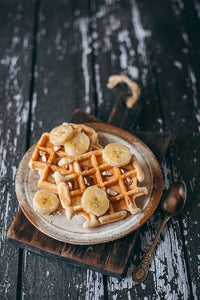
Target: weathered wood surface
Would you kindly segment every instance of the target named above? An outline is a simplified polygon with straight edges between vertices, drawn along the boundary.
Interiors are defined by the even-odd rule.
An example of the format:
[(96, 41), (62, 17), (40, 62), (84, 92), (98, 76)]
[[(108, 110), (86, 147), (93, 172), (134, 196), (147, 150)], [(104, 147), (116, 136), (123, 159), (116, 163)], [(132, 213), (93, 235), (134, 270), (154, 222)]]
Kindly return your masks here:
[[(198, 268), (195, 264), (199, 253), (196, 237), (198, 232), (193, 236), (183, 236), (188, 230), (182, 226), (191, 227), (198, 231), (196, 210), (198, 205), (198, 183), (194, 181), (197, 203), (191, 212), (191, 202), (194, 195), (194, 186), (190, 191), (190, 181), (198, 177), (198, 172), (194, 177), (194, 170), (189, 175), (187, 165), (191, 152), (191, 142), (187, 141), (197, 139), (193, 149), (198, 153), (199, 133), (194, 135), (191, 129), (192, 124), (196, 129), (195, 133), (199, 130), (197, 125), (198, 113), (193, 111), (193, 99), (185, 100), (187, 93), (191, 93), (187, 84), (188, 75), (182, 72), (181, 63), (179, 65), (180, 53), (188, 50), (176, 41), (184, 41), (184, 37), (187, 37), (186, 33), (179, 30), (184, 20), (175, 20), (180, 11), (179, 5), (184, 7), (184, 3), (179, 1), (160, 3), (152, 1), (147, 5), (145, 1), (132, 1), (126, 4), (129, 8), (121, 19), (119, 16), (123, 9), (119, 11), (117, 2), (108, 7), (101, 5), (96, 7), (96, 11), (102, 11), (103, 16), (94, 20), (95, 26), (93, 26), (99, 37), (99, 49), (97, 53), (95, 62), (99, 66), (98, 70), (101, 77), (99, 86), (105, 87), (107, 77), (111, 72), (122, 72), (141, 82), (146, 100), (146, 110), (140, 123), (140, 130), (150, 129), (155, 130), (171, 129), (173, 136), (173, 148), (169, 154), (169, 158), (163, 166), (166, 187), (171, 183), (173, 178), (182, 176), (187, 182), (189, 190), (188, 205), (188, 215), (192, 214), (190, 221), (190, 225), (186, 225), (187, 221), (183, 214), (180, 225), (175, 221), (170, 222), (164, 232), (164, 240), (161, 246), (157, 248), (151, 268), (151, 273), (147, 281), (141, 287), (133, 288), (130, 277), (120, 283), (112, 279), (108, 279), (108, 290), (110, 295), (132, 296), (137, 295), (142, 298), (148, 295), (157, 298), (170, 298), (175, 297), (196, 298), (199, 293), (199, 277)], [(158, 219), (153, 216), (142, 229), (139, 242), (143, 251), (147, 249), (158, 226)], [(99, 103), (99, 115), (104, 114), (104, 104)], [(193, 84), (193, 91), (197, 100), (198, 94), (197, 87)], [(136, 69), (131, 69), (133, 60), (138, 60), (139, 64), (135, 63)], [(106, 98), (106, 88), (100, 94), (102, 99)], [(197, 172), (197, 157), (192, 168)], [(123, 285), (130, 287), (128, 292), (121, 289)], [(104, 43), (111, 45), (109, 50), (103, 47)], [(188, 129), (188, 134), (184, 138), (185, 131), (185, 125)], [(192, 252), (194, 256), (188, 255), (187, 251)], [(190, 119), (185, 117), (186, 113), (190, 115)], [(132, 48), (135, 52), (131, 58)], [(187, 244), (187, 248), (183, 243), (184, 239)], [(151, 286), (153, 280), (156, 284)], [(196, 84), (196, 76), (193, 80)], [(191, 273), (193, 283), (191, 284)], [(167, 249), (163, 254), (163, 249)], [(136, 262), (139, 257), (135, 257)], [(178, 163), (181, 159), (182, 164)], [(168, 266), (166, 270), (166, 261)], [(177, 274), (177, 265), (179, 270)]]
[[(200, 118), (199, 95), (200, 5), (198, 0), (141, 1), (137, 0), (74, 1), (2, 1), (0, 3), (0, 67), (0, 121), (1, 139), (0, 143), (1, 187), (1, 247), (0, 294), (2, 298), (43, 299), (106, 299), (198, 299), (200, 295), (200, 280), (199, 276), (200, 260), (199, 225), (200, 193), (199, 172)], [(150, 245), (162, 218), (159, 209), (142, 228), (137, 243), (138, 252), (134, 252), (128, 274), (122, 281), (102, 274), (69, 266), (27, 251), (21, 251), (8, 245), (5, 236), (8, 228), (15, 216), (18, 208), (14, 190), (14, 175), (20, 159), (28, 146), (37, 140), (42, 132), (70, 118), (74, 109), (79, 108), (92, 113), (106, 122), (115, 101), (114, 93), (106, 88), (108, 76), (121, 73), (126, 74), (139, 83), (146, 106), (137, 128), (146, 131), (156, 131), (171, 130), (172, 138), (166, 160), (162, 165), (166, 189), (175, 180), (181, 176), (185, 179), (188, 189), (188, 199), (185, 210), (179, 218), (171, 220), (162, 233), (161, 240), (155, 251), (148, 279), (144, 284), (136, 287), (132, 285), (131, 274), (133, 267)]]
[(28, 126), (29, 108), (30, 108), (29, 95), (31, 72), (32, 44), (33, 38), (34, 16), (34, 0), (27, 3), (24, 1), (12, 1), (14, 2), (1, 1), (0, 6), (0, 100), (0, 193), (0, 205), (1, 209), (0, 220), (0, 226), (1, 230), (0, 239), (0, 299), (15, 299), (18, 292), (18, 265), (21, 261), (21, 253), (17, 248), (11, 247), (6, 238), (8, 229), (19, 208), (16, 199), (14, 185), (14, 180), (17, 166), (26, 149), (26, 134)]

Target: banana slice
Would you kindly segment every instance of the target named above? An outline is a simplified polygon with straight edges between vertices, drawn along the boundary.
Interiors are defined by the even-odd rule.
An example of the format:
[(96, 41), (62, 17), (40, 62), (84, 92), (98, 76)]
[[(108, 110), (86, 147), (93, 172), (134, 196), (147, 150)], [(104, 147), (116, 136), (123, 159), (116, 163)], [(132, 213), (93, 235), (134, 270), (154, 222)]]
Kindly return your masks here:
[(85, 153), (88, 151), (90, 144), (90, 140), (88, 136), (85, 133), (81, 132), (76, 132), (71, 139), (64, 143), (64, 148), (66, 153), (70, 155), (81, 154)]
[(110, 143), (104, 148), (103, 153), (103, 158), (105, 162), (112, 166), (119, 167), (126, 165), (130, 162), (132, 156), (130, 150), (127, 146), (117, 143)]
[(109, 206), (109, 201), (108, 199), (105, 191), (97, 187), (89, 187), (89, 189), (88, 187), (82, 196), (81, 201), (81, 203), (83, 208), (87, 213), (97, 215), (95, 216), (100, 216), (104, 214), (108, 210)]
[(34, 209), (43, 214), (50, 214), (54, 212), (58, 209), (59, 204), (59, 200), (56, 194), (46, 190), (41, 190), (37, 192), (36, 192), (33, 199), (33, 205)]
[(74, 131), (72, 127), (72, 126), (67, 123), (63, 123), (63, 124), (59, 126), (54, 128), (50, 133), (50, 142), (53, 144), (57, 146), (62, 145), (68, 140), (72, 138)]

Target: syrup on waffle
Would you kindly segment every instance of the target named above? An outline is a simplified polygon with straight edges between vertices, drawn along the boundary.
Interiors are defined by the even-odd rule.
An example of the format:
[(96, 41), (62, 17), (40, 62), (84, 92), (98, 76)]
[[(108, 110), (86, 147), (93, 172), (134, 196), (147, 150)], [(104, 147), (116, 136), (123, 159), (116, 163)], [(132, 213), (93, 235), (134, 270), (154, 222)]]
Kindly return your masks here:
[[(81, 214), (86, 218), (86, 222), (83, 225), (84, 228), (89, 228), (120, 220), (126, 217), (128, 211), (132, 214), (138, 214), (142, 210), (135, 204), (135, 199), (148, 193), (146, 187), (137, 187), (137, 181), (141, 182), (144, 178), (143, 172), (137, 161), (136, 157), (133, 154), (131, 161), (126, 166), (120, 167), (113, 167), (104, 162), (102, 157), (103, 151), (101, 150), (96, 150), (79, 155), (64, 157), (59, 162), (59, 166), (52, 165), (51, 160), (54, 162), (53, 154), (49, 159), (48, 162), (42, 171), (38, 186), (58, 194), (63, 208), (65, 209), (67, 219), (71, 220), (74, 215)], [(84, 192), (87, 188), (93, 186), (97, 186), (105, 191), (109, 200), (109, 208), (105, 214), (98, 217), (93, 214), (86, 213), (81, 204), (81, 199)]]

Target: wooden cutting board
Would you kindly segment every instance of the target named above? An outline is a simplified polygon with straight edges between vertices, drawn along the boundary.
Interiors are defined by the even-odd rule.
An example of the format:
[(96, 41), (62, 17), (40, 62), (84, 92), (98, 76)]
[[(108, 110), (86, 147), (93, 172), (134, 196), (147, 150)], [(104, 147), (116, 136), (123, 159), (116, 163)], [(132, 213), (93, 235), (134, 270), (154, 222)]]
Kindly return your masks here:
[[(73, 265), (85, 268), (89, 268), (96, 271), (104, 273), (104, 274), (121, 278), (126, 274), (129, 258), (134, 248), (134, 245), (138, 234), (138, 230), (132, 233), (127, 236), (112, 242), (95, 245), (81, 246), (73, 245), (55, 240), (37, 230), (25, 217), (21, 210), (20, 210), (15, 218), (8, 231), (7, 236), (8, 240), (19, 247), (53, 258), (64, 261)], [(150, 133), (146, 132), (131, 132), (145, 142), (154, 153), (160, 163), (165, 154), (170, 138), (170, 132), (164, 132)], [(76, 110), (73, 115), (70, 121), (76, 123), (102, 122), (98, 119), (80, 110)], [(115, 123), (116, 126), (117, 118), (115, 112), (114, 115), (115, 122), (112, 122), (112, 113), (111, 116), (111, 123)], [(123, 113), (127, 114), (126, 109), (124, 108)], [(126, 115), (126, 119), (130, 120)]]

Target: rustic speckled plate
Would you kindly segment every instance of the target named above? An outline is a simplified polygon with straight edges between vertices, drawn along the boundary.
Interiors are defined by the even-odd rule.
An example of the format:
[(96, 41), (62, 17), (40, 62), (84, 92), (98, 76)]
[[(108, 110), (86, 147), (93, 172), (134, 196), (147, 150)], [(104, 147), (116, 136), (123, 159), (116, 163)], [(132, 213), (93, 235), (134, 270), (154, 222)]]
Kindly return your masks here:
[(163, 186), (163, 179), (160, 167), (155, 157), (151, 151), (140, 139), (125, 131), (116, 127), (104, 124), (92, 123), (86, 125), (93, 127), (98, 132), (100, 144), (104, 147), (107, 144), (111, 142), (119, 142), (128, 146), (133, 154), (135, 154), (145, 174), (145, 180), (139, 185), (148, 187), (148, 195), (141, 197), (136, 200), (137, 204), (142, 210), (141, 214), (135, 215), (128, 214), (126, 218), (117, 222), (90, 229), (85, 229), (81, 227), (85, 219), (81, 215), (76, 216), (70, 221), (67, 220), (65, 216), (64, 211), (60, 211), (52, 215), (43, 215), (34, 210), (32, 204), (33, 196), (38, 189), (37, 184), (39, 177), (38, 172), (30, 170), (28, 164), (33, 152), (35, 145), (32, 146), (25, 154), (20, 163), (16, 176), (15, 184), (17, 197), (21, 208), (23, 212), (30, 222), (39, 230), (45, 234), (57, 240), (74, 244), (85, 245), (102, 243), (112, 241), (120, 238), (132, 232), (141, 226), (154, 212), (161, 198)]

